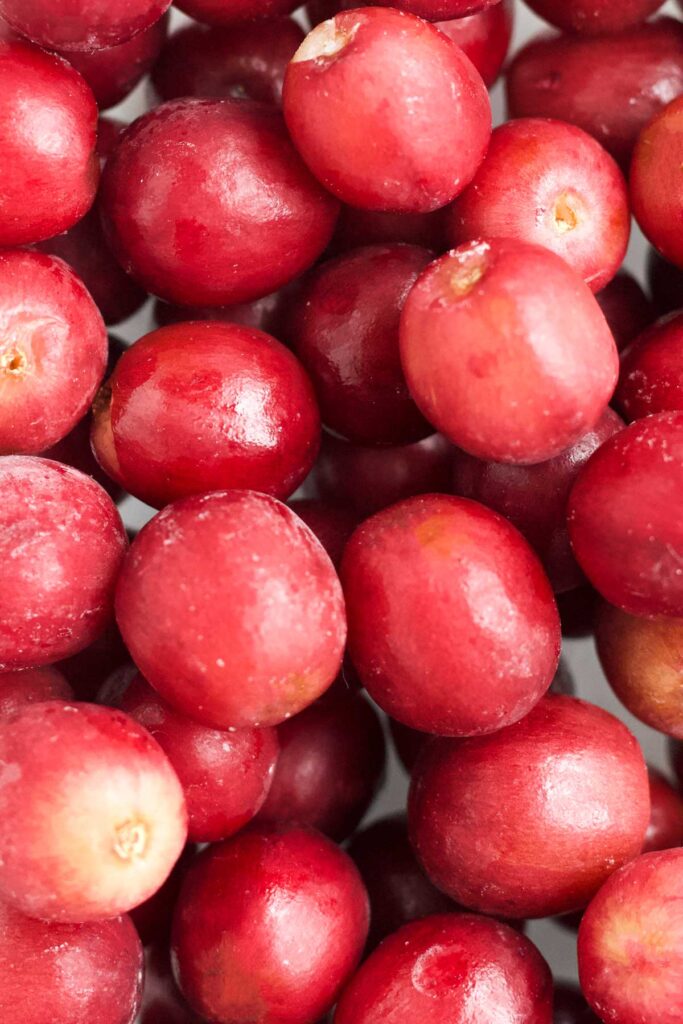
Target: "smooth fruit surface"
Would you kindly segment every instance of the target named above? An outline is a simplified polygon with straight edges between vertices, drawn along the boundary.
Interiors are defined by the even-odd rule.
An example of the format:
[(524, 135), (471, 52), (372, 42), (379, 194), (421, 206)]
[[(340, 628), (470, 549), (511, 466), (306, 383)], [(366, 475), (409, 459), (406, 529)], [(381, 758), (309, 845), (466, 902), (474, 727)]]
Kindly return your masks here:
[(42, 1024), (46, 1021), (58, 1024), (132, 1024), (140, 1005), (143, 968), (142, 947), (130, 918), (124, 917), (82, 925), (53, 924), (28, 918), (4, 903), (0, 903), (0, 1013), (5, 1024)]
[(0, 560), (5, 567), (0, 584), (0, 667), (7, 669), (32, 667), (52, 663), (84, 649), (102, 633), (112, 615), (114, 588), (126, 548), (126, 539), (120, 516), (106, 492), (90, 478), (73, 469), (48, 460), (19, 456), (0, 459)]
[(595, 634), (598, 655), (605, 675), (616, 695), (632, 714), (660, 732), (683, 739), (683, 618), (648, 618), (630, 615), (604, 602), (597, 615)]
[(419, 412), (411, 398), (402, 371), (399, 350), (399, 326), (401, 309), (411, 287), (434, 254), (418, 246), (396, 244), (359, 248), (318, 266), (302, 286), (288, 318), (287, 333), (295, 351), (310, 374), (318, 397), (323, 422), (330, 430), (356, 443), (408, 443), (430, 434), (432, 429)]
[(194, 321), (216, 321), (240, 324), (278, 336), (283, 302), (286, 301), (287, 287), (281, 291), (247, 302), (224, 306), (193, 306), (190, 310), (186, 307), (170, 304), (157, 299), (153, 307), (153, 319), (156, 326), (163, 327), (183, 322)]
[(252, 0), (181, 0), (175, 5), (181, 10), (197, 21), (217, 27), (228, 26), (254, 20), (266, 20), (288, 14), (297, 6), (297, 0), (261, 0), (257, 3)]
[(508, 462), (533, 463), (552, 458), (596, 424), (614, 390), (618, 369), (617, 350), (603, 314), (586, 284), (559, 256), (539, 246), (512, 239), (493, 239), (467, 243), (439, 258), (424, 271), (410, 293), (403, 308), (400, 333), (401, 357), (410, 392), (426, 418), (455, 444), (479, 458)]
[(578, 561), (589, 580), (606, 600), (632, 615), (652, 615), (683, 616), (683, 521), (676, 510), (683, 483), (683, 413), (662, 413), (637, 421), (605, 442), (584, 467), (575, 484), (570, 497), (568, 522), (571, 542)]
[(64, 438), (86, 413), (104, 373), (107, 359), (107, 337), (101, 315), (81, 280), (61, 260), (39, 253), (14, 249), (0, 252), (0, 454), (37, 454)]
[(642, 851), (644, 853), (674, 848), (683, 846), (683, 800), (665, 776), (654, 768), (648, 767), (651, 803), (651, 816)]
[(381, 784), (385, 765), (385, 741), (379, 716), (363, 695), (347, 688), (341, 678), (332, 688), (310, 707), (282, 724), (277, 729), (280, 751), (270, 789), (258, 816), (261, 822), (286, 822), (313, 827), (340, 843), (353, 833), (368, 809)]
[(632, 29), (602, 36), (588, 37), (571, 34), (537, 36), (519, 50), (507, 70), (506, 81), (508, 113), (510, 117), (551, 117), (576, 125), (595, 137), (627, 171), (633, 148), (642, 129), (658, 112), (683, 91), (683, 25), (676, 18), (662, 17)]
[(176, 975), (185, 996), (196, 1011), (218, 1024), (249, 1024), (259, 1018), (283, 1024), (311, 1024), (327, 1011), (359, 961), (368, 930), (368, 899), (359, 875), (350, 857), (316, 831), (296, 828), (268, 828), (263, 825), (203, 852), (190, 870), (182, 889), (174, 920), (173, 951)]
[[(432, 737), (428, 734), (408, 727), (393, 719), (389, 719), (389, 726), (393, 743), (400, 761), (408, 774), (412, 773), (419, 756), (425, 746)], [(553, 680), (548, 690), (548, 694), (562, 694), (570, 696), (576, 695), (576, 685), (573, 674), (564, 659), (560, 658)]]
[(655, 308), (636, 279), (626, 271), (622, 270), (595, 296), (611, 330), (618, 349), (621, 352), (643, 331), (655, 320)]
[(581, 921), (578, 943), (579, 973), (582, 989), (587, 999), (600, 1018), (614, 1024), (635, 1024), (640, 1021), (657, 1019), (658, 1024), (678, 1024), (683, 997), (683, 923), (681, 919), (679, 895), (683, 877), (683, 849), (645, 854), (621, 869), (608, 881), (589, 906)]
[(149, 731), (164, 751), (177, 774), (185, 794), (188, 814), (188, 837), (191, 842), (215, 842), (228, 837), (239, 831), (254, 817), (265, 800), (274, 778), (279, 748), (278, 737), (274, 729), (244, 729), (231, 732), (212, 729), (177, 713), (137, 674), (116, 705)]
[(382, 1020), (418, 1020), (423, 1024), (467, 1024), (471, 1021), (517, 1019), (528, 1024), (552, 1024), (552, 981), (548, 966), (530, 941), (507, 926), (469, 914), (435, 915), (407, 925), (391, 936), (369, 957), (344, 992), (335, 1012), (334, 1024), (373, 1024)]
[(106, 233), (119, 262), (149, 291), (170, 302), (188, 305), (222, 305), (250, 300), (268, 294), (300, 274), (320, 255), (331, 237), (339, 205), (312, 177), (291, 145), (279, 112), (270, 106), (235, 100), (181, 99), (160, 106), (132, 124), (107, 163), (102, 181), (101, 201)]
[(521, 118), (497, 127), (492, 134), (487, 153), (472, 182), (458, 197), (449, 210), (447, 228), (449, 244), (453, 247), (476, 238), (512, 238), (544, 246), (563, 258), (583, 279), (593, 292), (599, 291), (612, 279), (624, 259), (630, 232), (630, 210), (626, 183), (614, 160), (591, 136), (572, 125), (544, 118)]
[[(91, 477), (104, 488), (112, 499), (117, 502), (122, 498), (121, 488), (101, 469), (93, 454), (90, 441), (91, 423), (91, 412), (89, 411), (63, 439), (41, 453), (42, 458), (63, 463), (81, 471)], [(113, 335), (109, 335), (109, 350), (106, 373), (110, 373), (119, 357), (125, 349), (125, 344)]]
[[(51, 237), (72, 226), (86, 213), (94, 200), (99, 176), (99, 166), (95, 150), (98, 112), (93, 94), (82, 77), (65, 61), (15, 37), (2, 37), (0, 41), (0, 246), (22, 245)], [(0, 4), (0, 16), (6, 15), (5, 5)]]
[(435, 739), (424, 750), (413, 773), (409, 810), (411, 837), (419, 857), (432, 881), (461, 904), (484, 912), (513, 917), (543, 917), (583, 908), (615, 869), (640, 853), (650, 817), (649, 785), (645, 763), (636, 739), (620, 721), (601, 709), (572, 697), (547, 696), (522, 720), (491, 735), (459, 741)]
[(674, 313), (659, 320), (633, 342), (623, 357), (619, 385), (614, 399), (628, 420), (636, 420), (652, 414), (670, 411), (683, 411), (683, 313)]
[(251, 23), (223, 29), (201, 25), (185, 26), (171, 36), (154, 66), (152, 74), (152, 83), (157, 94), (164, 101), (188, 96), (219, 98), (244, 97), (277, 105), (281, 104), (283, 83), (287, 65), (304, 38), (304, 33), (293, 19), (282, 17), (260, 23)]
[(143, 77), (151, 70), (160, 54), (168, 32), (169, 17), (166, 15), (121, 44), (99, 49), (81, 52), (67, 51), (64, 55), (71, 65), (81, 74), (92, 90), (100, 110), (115, 106), (129, 94)]
[(73, 692), (63, 674), (53, 666), (0, 673), (0, 718), (10, 717), (27, 704), (39, 703), (51, 700), (59, 700), (68, 701), (73, 699)]
[(342, 12), (313, 29), (292, 59), (285, 78), (284, 115), (295, 145), (317, 178), (344, 202), (367, 209), (419, 213), (437, 209), (452, 200), (472, 178), (486, 150), (491, 128), (490, 103), (481, 77), (461, 50), (425, 21), (391, 8), (371, 7)]
[(553, 458), (534, 465), (515, 465), (479, 460), (459, 450), (454, 453), (453, 488), (456, 494), (478, 501), (503, 515), (518, 528), (538, 554), (556, 591), (563, 592), (580, 585), (585, 580), (571, 550), (566, 524), (567, 506), (572, 486), (582, 467), (601, 444), (625, 426), (619, 416), (608, 407), (594, 427), (568, 449)]
[(55, 701), (28, 706), (0, 724), (0, 813), (7, 826), (0, 837), (0, 894), (27, 915), (68, 923), (96, 921), (122, 914), (152, 895), (167, 878), (185, 843), (187, 827), (183, 790), (167, 758), (148, 732), (123, 713), (94, 705)]
[(125, 272), (114, 257), (105, 239), (100, 218), (99, 208), (96, 204), (81, 220), (66, 232), (36, 244), (36, 248), (43, 253), (58, 257), (70, 266), (87, 288), (107, 325), (117, 324), (126, 319), (138, 310), (147, 299), (147, 292)]
[(184, 877), (197, 852), (197, 847), (189, 843), (182, 852), (167, 879), (153, 895), (130, 911), (130, 916), (145, 948), (163, 948), (168, 955), (173, 915)]
[(309, 478), (315, 493), (324, 500), (350, 507), (361, 519), (408, 497), (431, 492), (449, 492), (452, 472), (453, 446), (438, 433), (410, 445), (390, 446), (362, 445), (352, 444), (324, 433), (319, 457)]
[(374, 948), (384, 939), (411, 921), (455, 910), (456, 906), (450, 898), (438, 890), (426, 876), (411, 847), (405, 815), (398, 814), (375, 821), (355, 834), (347, 850), (359, 869), (369, 895), (371, 912), (371, 927), (368, 941), (370, 950)]
[(512, 0), (501, 0), (463, 17), (457, 15), (450, 20), (439, 20), (435, 26), (461, 48), (472, 62), (488, 88), (494, 84), (500, 73), (506, 58), (511, 40), (514, 22), (514, 8)]
[(358, 516), (349, 508), (313, 498), (309, 499), (299, 498), (290, 502), (289, 506), (304, 522), (315, 535), (322, 545), (336, 568), (339, 566), (346, 543), (358, 523)]
[(518, 532), (506, 520), (473, 501), (435, 494), (409, 499), (376, 514), (357, 529), (346, 546), (341, 568), (349, 625), (348, 647), (351, 659), (370, 695), (388, 714), (413, 728), (444, 735), (463, 736), (492, 732), (523, 717), (549, 688), (557, 664), (560, 641), (559, 621), (550, 586), (535, 555)]
[(232, 488), (247, 488), (286, 498), (300, 485), (312, 466), (319, 446), (320, 420), (312, 386), (300, 363), (283, 345), (267, 334), (239, 325), (211, 321), (182, 323), (155, 330), (133, 344), (122, 356), (95, 402), (92, 437), (94, 451), (103, 468), (132, 494), (156, 508), (190, 495)]
[(48, 49), (88, 51), (119, 45), (150, 26), (161, 17), (169, 6), (169, 0), (0, 0), (0, 14), (12, 28)]
[(630, 172), (630, 189), (633, 212), (639, 226), (648, 239), (666, 259), (679, 267), (683, 266), (683, 242), (677, 227), (683, 212), (683, 205), (677, 188), (680, 166), (683, 161), (683, 98), (673, 101), (644, 128), (635, 147)]
[[(498, 0), (397, 0), (395, 7), (400, 10), (413, 14), (428, 21), (439, 22), (448, 19), (459, 19), (489, 9), (496, 4)], [(351, 0), (346, 0), (343, 6), (349, 7), (353, 6)]]
[(662, 6), (662, 0), (625, 0), (620, 5), (615, 5), (609, 0), (573, 0), (569, 4), (562, 0), (525, 0), (533, 11), (548, 22), (566, 32), (584, 35), (601, 35), (630, 28), (641, 23)]
[(117, 619), (130, 652), (146, 679), (178, 710), (208, 725), (220, 728), (274, 725), (304, 709), (327, 689), (338, 672), (344, 647), (346, 627), (342, 593), (333, 565), (312, 533), (291, 510), (274, 499), (255, 492), (228, 491), (185, 499), (159, 513), (138, 535), (122, 570), (116, 597)]

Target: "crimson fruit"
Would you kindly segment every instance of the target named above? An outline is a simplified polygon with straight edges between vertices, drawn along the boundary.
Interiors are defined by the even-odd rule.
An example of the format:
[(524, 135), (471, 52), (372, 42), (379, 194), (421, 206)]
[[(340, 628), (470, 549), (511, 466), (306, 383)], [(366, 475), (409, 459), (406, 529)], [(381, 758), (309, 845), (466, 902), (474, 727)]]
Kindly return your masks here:
[(542, 18), (565, 31), (588, 35), (600, 35), (611, 32), (617, 32), (639, 24), (644, 21), (662, 5), (663, 0), (627, 0), (617, 5), (608, 0), (529, 0), (525, 0), (530, 8)]
[[(683, 274), (683, 20), (653, 15), (662, 0), (526, 0), (555, 29), (528, 41), (508, 65), (515, 0), (305, 0), (155, 0), (0, 0), (0, 1024), (683, 1024)], [(549, 918), (577, 933), (581, 991), (567, 980), (574, 963), (557, 960), (558, 983), (525, 932), (527, 918)], [(602, 697), (664, 736), (673, 782), (649, 763), (625, 723), (574, 695), (592, 692), (598, 660), (604, 672)], [(631, 215), (650, 243), (645, 284), (631, 274)], [(504, 72), (509, 120), (491, 131), (503, 89), (487, 94)], [(143, 114), (129, 124), (99, 114), (121, 102)], [(105, 328), (125, 321), (120, 341)]]
[(414, 444), (389, 446), (363, 445), (348, 443), (329, 434), (323, 434), (320, 454), (310, 478), (313, 490), (322, 500), (348, 506), (361, 519), (405, 498), (429, 492), (447, 492), (450, 488), (452, 471), (453, 447), (441, 436), (436, 433)]
[(80, 651), (99, 636), (111, 618), (114, 588), (126, 547), (126, 539), (121, 520), (111, 499), (98, 484), (80, 472), (49, 460), (19, 456), (0, 459), (0, 560), (4, 567), (0, 588), (0, 669), (25, 668), (48, 664)]
[(312, 533), (292, 511), (271, 497), (253, 492), (227, 491), (185, 499), (161, 511), (138, 535), (121, 572), (116, 597), (117, 618), (126, 644), (144, 676), (174, 708), (208, 725), (220, 728), (275, 725), (300, 711), (328, 689), (340, 666), (346, 631), (343, 596), (331, 562)]
[(271, 786), (258, 816), (261, 822), (287, 822), (314, 827), (340, 843), (353, 833), (370, 805), (381, 783), (385, 764), (385, 742), (379, 717), (367, 700), (359, 693), (347, 689), (340, 679), (330, 690), (304, 711), (277, 727), (280, 750)]
[(35, 454), (63, 439), (85, 414), (104, 373), (107, 356), (107, 337), (102, 319), (91, 297), (80, 280), (61, 260), (38, 253), (21, 250), (0, 251), (0, 385), (0, 454)]
[(530, 941), (505, 925), (471, 914), (446, 914), (433, 916), (407, 925), (391, 936), (370, 956), (344, 992), (335, 1012), (334, 1024), (376, 1024), (383, 1020), (414, 1020), (424, 1024), (467, 1024), (471, 1021), (518, 1019), (526, 1024), (552, 1024), (552, 981), (548, 966)]
[(650, 852), (683, 846), (683, 800), (668, 780), (658, 770), (648, 767), (651, 804), (651, 816), (642, 852)]
[(45, 1024), (132, 1024), (140, 1004), (143, 968), (142, 948), (135, 929), (129, 918), (124, 917), (78, 925), (49, 923), (28, 918), (5, 903), (0, 903), (0, 1014), (5, 1024)]
[(222, 29), (199, 25), (188, 25), (171, 36), (154, 66), (152, 80), (155, 91), (163, 101), (182, 97), (246, 97), (280, 106), (286, 66), (305, 37), (294, 19), (282, 17), (260, 23), (250, 23)]
[(335, 566), (339, 566), (346, 543), (358, 522), (358, 518), (351, 509), (315, 499), (298, 498), (290, 502), (289, 506), (317, 537)]
[(254, 299), (276, 290), (314, 262), (331, 238), (338, 210), (337, 202), (314, 180), (292, 147), (278, 111), (265, 105), (235, 100), (181, 99), (164, 104), (137, 120), (126, 132), (104, 168), (100, 198), (106, 233), (119, 261), (146, 289), (170, 302), (186, 305), (223, 305)]
[(518, 240), (493, 239), (464, 244), (431, 264), (414, 285), (403, 307), (400, 336), (403, 366), (412, 396), (427, 419), (454, 443), (477, 457), (493, 461), (531, 463), (549, 459), (571, 445), (596, 424), (615, 387), (618, 367), (617, 350), (603, 314), (586, 284), (559, 256), (542, 247)]
[(298, 6), (298, 0), (179, 0), (176, 6), (197, 21), (218, 27), (256, 20), (265, 20), (288, 14)]
[(64, 55), (83, 77), (92, 90), (100, 110), (104, 110), (117, 104), (126, 97), (155, 64), (165, 41), (168, 29), (168, 16), (164, 16), (123, 43), (99, 49), (81, 52), (67, 51)]
[(683, 739), (683, 619), (669, 618), (647, 618), (630, 615), (608, 604), (603, 604), (598, 613), (595, 631), (597, 650), (603, 670), (614, 692), (633, 715), (660, 732)]
[(683, 243), (678, 226), (683, 210), (677, 185), (683, 156), (683, 130), (681, 126), (681, 112), (683, 108), (683, 97), (672, 102), (643, 129), (634, 150), (630, 174), (630, 188), (633, 213), (644, 234), (665, 258), (679, 267), (683, 266)]
[[(612, 157), (592, 138), (580, 129), (562, 122), (538, 118), (525, 118), (511, 121), (495, 129), (487, 153), (472, 182), (460, 195), (450, 209), (447, 229), (450, 245), (455, 246), (474, 238), (513, 238), (544, 246), (565, 259), (594, 291), (599, 291), (613, 278), (625, 256), (630, 230), (630, 211), (626, 183)], [(512, 173), (511, 168), (519, 168), (520, 173)]]
[(170, 0), (0, 0), (0, 16), (6, 20), (12, 28), (45, 47), (65, 51), (92, 51), (121, 44), (157, 21), (170, 5)]
[(569, 499), (569, 533), (576, 558), (589, 580), (606, 600), (633, 615), (660, 615), (683, 616), (683, 520), (678, 514), (677, 506), (683, 484), (683, 413), (660, 413), (636, 422), (606, 441), (590, 459), (579, 475)]
[(0, 673), (0, 717), (8, 718), (27, 704), (56, 700), (68, 701), (73, 698), (73, 692), (63, 674), (54, 666), (43, 666), (45, 667)]
[(187, 831), (185, 801), (180, 783), (165, 755), (147, 731), (123, 713), (93, 705), (53, 701), (27, 706), (0, 723), (0, 813), (6, 826), (0, 836), (0, 896), (28, 915), (70, 924), (111, 918), (134, 907), (155, 892), (168, 876), (184, 845)]
[(549, 688), (558, 661), (560, 642), (559, 619), (549, 584), (536, 557), (518, 532), (504, 519), (476, 502), (435, 494), (409, 499), (375, 515), (357, 529), (346, 546), (341, 567), (349, 625), (349, 654), (367, 691), (387, 713), (410, 727), (445, 735), (464, 736), (492, 732), (523, 717)]
[(623, 428), (623, 422), (613, 410), (607, 407), (595, 426), (563, 452), (553, 458), (534, 465), (516, 465), (480, 460), (461, 452), (455, 452), (453, 486), (456, 494), (478, 501), (509, 519), (527, 539), (541, 559), (555, 590), (563, 592), (580, 585), (584, 578), (572, 554), (566, 524), (567, 504), (572, 486), (582, 467), (603, 442)]
[(622, 270), (595, 296), (611, 330), (618, 348), (620, 352), (654, 321), (655, 315), (654, 307), (635, 278), (627, 272)]
[(95, 403), (92, 433), (93, 448), (102, 467), (128, 491), (156, 508), (190, 495), (230, 488), (250, 488), (286, 499), (308, 474), (317, 453), (320, 429), (319, 415), (311, 384), (297, 359), (280, 343), (265, 333), (238, 325), (209, 321), (177, 324), (154, 331), (132, 345), (122, 356)]
[(348, 855), (315, 831), (290, 827), (270, 828), (262, 825), (203, 852), (188, 873), (179, 898), (173, 930), (173, 955), (180, 987), (193, 1009), (218, 1024), (249, 1024), (259, 1018), (285, 1024), (310, 1024), (332, 1007), (341, 988), (360, 960), (368, 929), (368, 900), (358, 872)]
[(410, 396), (401, 368), (398, 337), (401, 308), (410, 289), (434, 255), (421, 247), (396, 244), (363, 247), (322, 264), (313, 271), (297, 296), (287, 323), (287, 333), (293, 348), (310, 374), (319, 400), (322, 419), (326, 427), (356, 443), (407, 443), (428, 435), (433, 430), (418, 411)]
[[(405, 770), (410, 774), (413, 770), (421, 752), (430, 738), (429, 734), (410, 728), (393, 719), (389, 719), (389, 725), (392, 738), (397, 754)], [(561, 658), (558, 664), (553, 680), (547, 693), (561, 694), (574, 696), (576, 692), (576, 685), (573, 675), (565, 661)]]
[(619, 384), (615, 398), (619, 407), (631, 421), (652, 414), (669, 411), (683, 411), (683, 313), (674, 313), (659, 320), (633, 342), (623, 357)]
[(459, 48), (426, 22), (390, 7), (365, 8), (343, 12), (313, 28), (291, 60), (285, 77), (284, 114), (295, 145), (317, 178), (344, 202), (367, 209), (419, 213), (436, 209), (451, 201), (472, 178), (485, 153), (491, 130), (490, 104), (482, 79)]
[(188, 844), (181, 854), (167, 879), (153, 895), (130, 911), (130, 916), (145, 947), (155, 949), (161, 948), (168, 954), (173, 915), (182, 883), (189, 866), (193, 861), (197, 851), (194, 845)]
[[(20, 245), (51, 237), (72, 226), (86, 213), (94, 200), (99, 174), (99, 165), (96, 154), (97, 107), (92, 93), (83, 78), (65, 61), (16, 38), (0, 37), (0, 246)], [(0, 2), (0, 16), (7, 16), (7, 3)]]
[[(429, 21), (438, 22), (449, 19), (460, 19), (471, 14), (489, 9), (497, 4), (498, 0), (396, 0), (394, 6), (399, 10), (408, 12)], [(344, 6), (351, 6), (350, 0)], [(378, 0), (373, 0), (373, 4), (377, 2), (380, 7)]]
[(675, 18), (663, 17), (638, 27), (606, 35), (591, 37), (575, 35), (542, 35), (533, 39), (517, 53), (508, 70), (506, 78), (508, 110), (511, 117), (549, 117), (574, 124), (595, 137), (626, 170), (639, 133), (660, 110), (683, 91), (683, 25)]
[(59, 258), (69, 265), (82, 280), (100, 312), (107, 325), (117, 324), (134, 314), (146, 302), (147, 294), (117, 263), (104, 237), (99, 215), (99, 210), (96, 205), (69, 231), (37, 244), (36, 248), (42, 252)]
[(453, 901), (432, 884), (421, 867), (410, 844), (405, 814), (399, 814), (376, 821), (356, 834), (347, 849), (358, 868), (368, 891), (371, 911), (369, 942), (370, 948), (374, 948), (384, 939), (410, 921), (457, 909)]
[(660, 1024), (678, 1024), (683, 1003), (683, 924), (680, 913), (680, 893), (683, 876), (683, 849), (645, 854), (615, 873), (592, 901), (582, 919), (578, 942), (579, 972), (582, 990), (594, 1010), (613, 1024), (637, 1024), (645, 1020), (655, 1020)]
[(413, 772), (409, 811), (411, 835), (418, 855), (432, 881), (457, 901), (475, 910), (512, 917), (541, 917), (582, 909), (616, 868), (641, 851), (650, 816), (649, 786), (645, 763), (637, 742), (625, 726), (610, 714), (575, 698), (555, 695), (544, 698), (524, 719), (489, 736), (460, 740), (436, 739), (426, 747)]
[(175, 712), (138, 674), (129, 684), (117, 702), (117, 706), (150, 732), (165, 752), (184, 789), (188, 814), (188, 839), (194, 842), (213, 842), (226, 838), (244, 827), (255, 815), (264, 802), (273, 781), (279, 746), (276, 732), (272, 729), (244, 729), (231, 732), (212, 729)]
[(486, 86), (490, 88), (498, 78), (508, 52), (512, 34), (514, 18), (514, 8), (512, 0), (498, 0), (492, 4), (485, 6), (473, 13), (463, 17), (457, 15), (450, 20), (438, 21), (436, 27), (462, 49), (480, 74)]

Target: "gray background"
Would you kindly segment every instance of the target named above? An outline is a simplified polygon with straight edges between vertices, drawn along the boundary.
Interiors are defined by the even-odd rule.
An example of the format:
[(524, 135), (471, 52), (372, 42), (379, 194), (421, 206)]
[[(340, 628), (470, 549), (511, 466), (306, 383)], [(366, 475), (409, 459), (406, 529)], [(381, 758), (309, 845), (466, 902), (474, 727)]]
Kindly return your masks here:
[[(638, 736), (648, 761), (661, 768), (667, 768), (664, 737), (635, 720), (616, 700), (605, 682), (595, 656), (592, 641), (565, 641), (565, 654), (577, 683), (578, 695), (594, 702), (619, 715)], [(528, 934), (538, 945), (558, 978), (572, 978), (576, 976), (575, 937), (549, 920), (530, 923)], [(404, 807), (407, 786), (407, 777), (390, 750), (389, 770), (385, 787), (368, 817), (368, 821)], [(516, 22), (512, 53), (525, 41), (547, 26), (520, 2), (516, 0)], [(147, 88), (144, 81), (127, 100), (107, 113), (129, 122), (148, 108)], [(115, 334), (132, 342), (153, 328), (149, 303), (139, 313), (114, 330)], [(635, 225), (625, 266), (642, 279), (644, 260), (647, 246)], [(131, 497), (123, 503), (123, 513), (127, 524), (140, 527), (150, 516), (153, 511)], [(504, 120), (504, 95), (500, 80), (491, 92), (495, 124)], [(680, 15), (680, 9), (670, 1), (662, 10), (675, 16)], [(174, 10), (172, 26), (176, 27), (188, 19)]]

